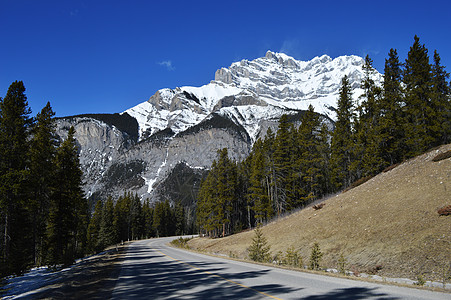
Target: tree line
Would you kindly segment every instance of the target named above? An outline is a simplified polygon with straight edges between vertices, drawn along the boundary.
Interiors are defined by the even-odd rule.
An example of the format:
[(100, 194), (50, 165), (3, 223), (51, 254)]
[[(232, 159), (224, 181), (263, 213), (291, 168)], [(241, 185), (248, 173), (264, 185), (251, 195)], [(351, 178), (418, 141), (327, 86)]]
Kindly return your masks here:
[(352, 91), (347, 75), (342, 78), (337, 105), (337, 118), (332, 131), (328, 128), (320, 115), (316, 114), (311, 106), (303, 115), (298, 127), (285, 115), (280, 118), (277, 132), (268, 129), (265, 137), (256, 141), (248, 157), (242, 162), (231, 161), (226, 149), (219, 150), (217, 159), (213, 162), (209, 173), (201, 185), (198, 197), (197, 220), (201, 232), (214, 237), (223, 236), (247, 228), (251, 228), (329, 194), (346, 188), (355, 182), (360, 182), (375, 175), (388, 167), (420, 154), (436, 146), (451, 142), (451, 109), (449, 75), (441, 64), (439, 53), (435, 50), (431, 64), (427, 49), (416, 35), (404, 63), (400, 62), (396, 49), (391, 49), (385, 62), (383, 84), (379, 87), (373, 80), (374, 70), (370, 57), (366, 56), (363, 66), (364, 75), (360, 84), (363, 91), (356, 103), (353, 99)]
[(18, 274), (32, 266), (38, 266), (43, 264), (56, 265), (67, 265), (72, 263), (76, 257), (84, 255), (86, 243), (86, 231), (89, 218), (88, 204), (82, 190), (82, 173), (80, 169), (76, 143), (74, 137), (74, 127), (70, 128), (66, 139), (62, 142), (55, 133), (54, 113), (49, 102), (34, 119), (30, 117), (31, 111), (28, 105), (23, 82), (15, 81), (10, 86), (5, 97), (0, 99), (0, 235), (0, 275)]
[(49, 102), (34, 118), (30, 117), (31, 112), (25, 93), (25, 87), (22, 81), (15, 81), (10, 86), (5, 97), (0, 99), (0, 277), (12, 274), (20, 274), (31, 267), (44, 265), (55, 266), (66, 266), (72, 264), (76, 258), (102, 250), (106, 247), (122, 241), (133, 240), (138, 238), (192, 233), (195, 229), (187, 224), (185, 210), (181, 205), (172, 205), (167, 201), (159, 202), (151, 205), (147, 199), (143, 204), (137, 196), (126, 193), (115, 201), (111, 198), (97, 202), (92, 213), (83, 191), (83, 176), (80, 166), (74, 126), (68, 130), (66, 139), (62, 140), (56, 133), (55, 115)]
[(158, 202), (151, 204), (149, 200), (142, 202), (138, 196), (130, 193), (125, 193), (115, 201), (110, 196), (106, 201), (100, 200), (96, 203), (87, 231), (87, 236), (88, 252), (95, 253), (100, 251), (111, 245), (117, 244), (126, 241), (154, 237), (181, 235), (193, 233), (193, 228), (189, 227), (187, 223), (185, 208), (179, 204), (171, 205), (168, 200)]

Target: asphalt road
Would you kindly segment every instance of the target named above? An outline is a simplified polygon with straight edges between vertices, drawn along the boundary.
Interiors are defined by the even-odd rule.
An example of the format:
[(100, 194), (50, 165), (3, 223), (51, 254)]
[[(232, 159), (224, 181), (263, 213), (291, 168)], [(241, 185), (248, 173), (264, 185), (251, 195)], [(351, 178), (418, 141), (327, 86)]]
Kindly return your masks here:
[(240, 262), (193, 253), (170, 247), (166, 245), (172, 238), (161, 238), (139, 241), (130, 244), (126, 255), (123, 261), (119, 277), (113, 293), (113, 299), (287, 299), (413, 299), (451, 299), (451, 294), (434, 292), (423, 290), (372, 283), (286, 270), (272, 267)]

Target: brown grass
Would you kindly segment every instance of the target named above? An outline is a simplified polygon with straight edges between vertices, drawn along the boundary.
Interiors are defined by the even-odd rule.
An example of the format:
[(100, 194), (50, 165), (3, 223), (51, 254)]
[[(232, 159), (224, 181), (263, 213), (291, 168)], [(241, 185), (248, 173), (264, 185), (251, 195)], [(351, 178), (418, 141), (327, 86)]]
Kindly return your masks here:
[[(290, 246), (299, 250), (303, 259), (307, 262), (313, 244), (318, 241), (324, 256), (321, 264), (325, 267), (336, 267), (341, 253), (345, 258), (349, 269), (359, 273), (376, 269), (379, 276), (416, 278), (421, 273), (426, 279), (441, 280), (440, 274), (451, 264), (451, 217), (439, 217), (437, 210), (449, 202), (451, 193), (451, 160), (447, 159), (432, 163), (432, 158), (451, 149), (449, 144), (405, 162), (388, 172), (382, 173), (363, 184), (353, 189), (326, 200), (326, 205), (321, 210), (305, 209), (287, 217), (275, 221), (261, 228), (274, 254), (280, 251), (285, 252)], [(247, 257), (247, 248), (251, 243), (254, 231), (249, 231), (220, 239), (197, 238), (189, 242), (190, 247), (203, 251), (243, 258)]]

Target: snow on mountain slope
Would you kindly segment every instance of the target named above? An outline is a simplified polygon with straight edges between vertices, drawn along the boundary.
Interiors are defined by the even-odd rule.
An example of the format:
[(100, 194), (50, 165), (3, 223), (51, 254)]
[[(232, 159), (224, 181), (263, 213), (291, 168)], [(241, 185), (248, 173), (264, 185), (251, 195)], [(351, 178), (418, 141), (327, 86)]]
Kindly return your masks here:
[[(332, 119), (336, 118), (335, 110), (341, 81), (344, 75), (348, 76), (353, 92), (353, 96), (356, 101), (361, 94), (360, 83), (364, 74), (362, 68), (364, 62), (363, 58), (356, 56), (341, 56), (333, 59), (326, 55), (316, 57), (309, 61), (299, 61), (285, 54), (268, 51), (265, 56), (251, 61), (245, 60), (233, 63), (229, 68), (222, 68), (216, 71), (214, 81), (201, 87), (192, 87), (186, 86), (173, 89), (163, 89), (154, 94), (149, 100), (125, 111), (139, 122), (140, 139), (169, 127), (175, 133), (181, 132), (205, 119), (211, 113), (217, 111), (242, 125), (248, 132), (249, 136), (254, 140), (259, 131), (259, 121), (270, 118), (277, 118), (285, 112), (307, 109), (310, 104), (316, 111)], [(373, 79), (377, 83), (382, 83), (382, 75), (375, 70)]]

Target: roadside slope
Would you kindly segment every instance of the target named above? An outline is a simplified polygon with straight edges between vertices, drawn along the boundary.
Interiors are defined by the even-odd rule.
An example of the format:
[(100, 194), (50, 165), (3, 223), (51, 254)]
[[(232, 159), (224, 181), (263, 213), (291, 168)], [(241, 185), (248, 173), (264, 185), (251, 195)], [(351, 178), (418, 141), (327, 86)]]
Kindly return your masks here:
[[(336, 267), (338, 259), (342, 253), (348, 262), (348, 269), (361, 272), (370, 272), (378, 266), (383, 267), (377, 274), (383, 276), (416, 278), (420, 274), (426, 279), (441, 280), (444, 269), (449, 270), (451, 262), (451, 216), (439, 216), (437, 210), (446, 205), (451, 205), (451, 157), (434, 163), (432, 159), (438, 154), (451, 150), (451, 143), (412, 159), (389, 171), (378, 175), (367, 182), (349, 191), (325, 200), (325, 206), (319, 210), (309, 208), (273, 222), (261, 228), (271, 247), (272, 254), (285, 251), (291, 246), (300, 251), (306, 265), (313, 242), (318, 242), (324, 255), (322, 265), (326, 267)], [(199, 250), (247, 258), (247, 249), (254, 235), (253, 230), (220, 239), (197, 238), (191, 241), (190, 246)]]

